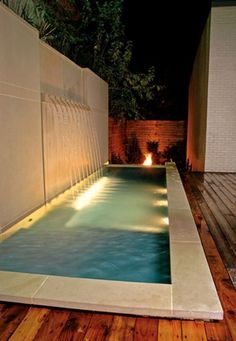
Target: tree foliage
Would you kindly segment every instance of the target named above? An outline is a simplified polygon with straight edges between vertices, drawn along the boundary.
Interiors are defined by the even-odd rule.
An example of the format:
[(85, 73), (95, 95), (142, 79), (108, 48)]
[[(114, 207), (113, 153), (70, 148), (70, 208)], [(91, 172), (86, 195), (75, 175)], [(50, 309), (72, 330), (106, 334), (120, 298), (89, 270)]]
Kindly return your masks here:
[(146, 73), (135, 73), (131, 71), (132, 53), (132, 41), (126, 41), (125, 34), (125, 28), (122, 21), (123, 7), (123, 0), (103, 0), (95, 2), (90, 0), (84, 0), (81, 10), (81, 24), (79, 28), (79, 35), (78, 58), (79, 63), (89, 67), (105, 80), (108, 82), (110, 91), (110, 115), (116, 118), (121, 118), (123, 117), (136, 119), (141, 117), (141, 108), (148, 102), (152, 101), (158, 94), (159, 87), (155, 83), (156, 77), (155, 72), (155, 68), (151, 67)]
[(109, 109), (110, 115), (116, 118), (141, 118), (141, 112), (145, 112), (145, 106), (159, 96), (160, 88), (156, 83), (156, 77), (155, 68), (151, 67), (146, 73), (134, 73), (131, 68), (132, 56), (132, 42), (126, 40), (125, 33), (125, 27), (123, 23), (123, 5), (124, 0), (85, 0), (81, 1), (69, 0), (4, 0), (2, 1), (39, 30), (41, 38), (58, 50), (83, 67), (88, 67), (109, 83)]
[(40, 38), (43, 40), (48, 41), (53, 38), (53, 32), (55, 29), (46, 19), (46, 12), (43, 7), (40, 6), (40, 4), (36, 4), (34, 0), (3, 0), (1, 1), (17, 14), (33, 26), (38, 29)]
[(72, 0), (70, 1), (54, 0), (0, 0), (17, 14), (33, 26), (38, 29), (40, 39), (46, 42), (62, 53), (75, 61), (75, 56), (74, 51), (78, 43), (78, 18), (76, 17), (75, 12), (79, 13), (77, 8), (74, 7), (76, 3)]

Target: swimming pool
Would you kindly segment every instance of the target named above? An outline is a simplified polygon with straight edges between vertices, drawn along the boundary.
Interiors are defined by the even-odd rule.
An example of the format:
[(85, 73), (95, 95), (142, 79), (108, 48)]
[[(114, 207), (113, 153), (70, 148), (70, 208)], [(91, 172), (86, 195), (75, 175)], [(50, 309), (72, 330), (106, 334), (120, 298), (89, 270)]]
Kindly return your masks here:
[(31, 228), (25, 229), (24, 224), (13, 234), (0, 245), (0, 270), (73, 277), (152, 283), (170, 283), (170, 266), (168, 217), (165, 168), (115, 167), (105, 167), (104, 171), (90, 177), (84, 185), (83, 183), (65, 196), (60, 204), (48, 210), (42, 218), (35, 222), (31, 220)]
[[(73, 191), (66, 192), (63, 196), (53, 200), (47, 208), (42, 208), (0, 235), (2, 246), (17, 237), (17, 233), (22, 235), (22, 246), (26, 240), (21, 232), (40, 231), (40, 225), (47, 216), (57, 221), (56, 212), (61, 210), (61, 202), (67, 201), (68, 205), (65, 210), (69, 210), (73, 213), (69, 220), (67, 212), (64, 226), (58, 234), (47, 234), (47, 243), (59, 248), (64, 248), (61, 237), (67, 235), (72, 240), (74, 235), (72, 231), (80, 222), (87, 231), (91, 229), (89, 219), (95, 222), (96, 238), (86, 247), (89, 251), (86, 255), (93, 254), (94, 246), (103, 233), (109, 235), (111, 221), (114, 230), (119, 231), (123, 237), (116, 244), (117, 266), (122, 257), (122, 253), (118, 251), (120, 246), (125, 254), (130, 247), (136, 234), (142, 237), (136, 245), (135, 252), (140, 252), (138, 256), (138, 267), (129, 271), (121, 271), (117, 267), (112, 273), (113, 279), (98, 279), (81, 277), (75, 278), (73, 273), (66, 276), (46, 274), (41, 270), (34, 273), (0, 270), (0, 300), (5, 301), (68, 308), (108, 312), (176, 318), (199, 319), (223, 319), (223, 312), (201, 243), (182, 184), (178, 171), (174, 163), (166, 163), (165, 167), (138, 167), (138, 171), (143, 177), (138, 199), (143, 206), (148, 202), (143, 218), (140, 217), (139, 204), (133, 205), (132, 200), (137, 201), (137, 195), (133, 197), (133, 191), (136, 187), (132, 169), (137, 167), (116, 166), (113, 171), (111, 166), (107, 167), (112, 179), (123, 185), (125, 180), (132, 183), (128, 191), (123, 190), (122, 200), (116, 198), (116, 202), (122, 203), (122, 209), (115, 206), (113, 212), (107, 209), (110, 203), (110, 194), (115, 192), (116, 185), (108, 186), (106, 194), (100, 194), (108, 184), (105, 180), (95, 182), (90, 178)], [(170, 277), (167, 270), (163, 276), (154, 268), (157, 263), (153, 250), (159, 247), (155, 238), (159, 235), (165, 235), (165, 254), (170, 253)], [(148, 261), (143, 254), (146, 249), (149, 244), (148, 260), (151, 270), (144, 281), (141, 274), (136, 277), (137, 269), (145, 258), (143, 269)], [(10, 253), (7, 247), (0, 253), (5, 259), (2, 265), (6, 270), (10, 263)], [(103, 261), (114, 262), (113, 247), (108, 248), (109, 252), (101, 253)], [(106, 201), (106, 210), (98, 210), (95, 218), (90, 214), (93, 206), (102, 207)], [(36, 253), (40, 257), (45, 258), (46, 248), (44, 242)], [(112, 238), (103, 243), (101, 238), (102, 249), (116, 240), (112, 231)], [(156, 173), (165, 174), (163, 182), (156, 184)], [(124, 224), (128, 214), (136, 224)], [(165, 256), (159, 263), (163, 265), (167, 265), (169, 256)], [(128, 242), (127, 247), (123, 247), (124, 237), (123, 233), (127, 234)], [(62, 267), (69, 268), (70, 257), (67, 262), (67, 267), (64, 262)], [(28, 259), (33, 258), (28, 251)], [(135, 280), (130, 280), (130, 275), (134, 276)], [(117, 172), (122, 175), (120, 180)], [(67, 247), (68, 254), (72, 251)], [(111, 276), (110, 270), (106, 273)], [(15, 252), (15, 246), (11, 250)], [(50, 263), (54, 261), (50, 257)], [(157, 210), (158, 205), (162, 208)], [(32, 240), (39, 238), (35, 236)], [(87, 243), (87, 233), (85, 239)], [(169, 244), (167, 249), (167, 239)]]

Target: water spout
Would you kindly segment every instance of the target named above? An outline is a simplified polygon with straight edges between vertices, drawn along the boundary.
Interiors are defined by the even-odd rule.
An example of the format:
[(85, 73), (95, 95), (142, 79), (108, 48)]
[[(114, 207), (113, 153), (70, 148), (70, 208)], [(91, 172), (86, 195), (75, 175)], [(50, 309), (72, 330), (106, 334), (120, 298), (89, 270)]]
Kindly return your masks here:
[[(47, 201), (63, 191), (67, 188), (72, 187), (79, 182), (83, 182), (85, 191), (97, 180), (102, 176), (102, 165), (100, 153), (99, 143), (95, 121), (95, 113), (89, 107), (77, 102), (56, 96), (50, 95), (44, 95), (42, 103), (44, 132), (45, 130), (44, 139), (45, 165), (46, 199)], [(95, 177), (88, 177), (94, 172)], [(80, 192), (83, 186), (78, 187)], [(75, 185), (75, 191), (79, 190)], [(76, 191), (73, 196), (78, 194)], [(82, 181), (87, 178), (88, 181)]]

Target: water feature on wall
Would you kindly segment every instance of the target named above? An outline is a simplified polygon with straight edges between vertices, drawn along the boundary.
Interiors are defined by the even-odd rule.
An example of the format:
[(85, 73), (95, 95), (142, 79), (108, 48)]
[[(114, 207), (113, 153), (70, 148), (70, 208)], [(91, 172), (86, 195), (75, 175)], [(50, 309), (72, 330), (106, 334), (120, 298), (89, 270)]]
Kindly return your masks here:
[[(98, 168), (101, 162), (97, 153), (100, 152), (103, 164), (108, 158), (108, 84), (90, 70), (82, 68), (39, 39), (38, 32), (0, 2), (0, 23), (4, 26), (4, 30), (0, 30), (0, 62), (0, 84), (1, 90), (0, 99), (0, 133), (1, 137), (0, 150), (0, 194), (0, 232), (7, 229), (32, 212), (44, 205), (45, 201), (64, 191), (79, 179), (84, 177), (94, 169)], [(87, 108), (77, 103), (63, 99), (68, 98), (81, 103), (86, 103), (91, 108)], [(53, 94), (62, 98), (55, 98), (51, 96), (41, 96), (41, 94)], [(95, 125), (97, 137), (93, 134)], [(90, 137), (84, 130), (90, 130)], [(86, 141), (80, 136), (86, 134)], [(92, 155), (97, 155), (97, 159), (92, 159)], [(19, 65), (28, 66), (20, 69)], [(68, 141), (69, 135), (73, 141)], [(42, 102), (43, 115), (41, 108), (41, 98)], [(79, 164), (83, 159), (83, 166)], [(61, 135), (58, 137), (55, 130)], [(72, 123), (77, 121), (77, 126)], [(84, 157), (90, 151), (89, 156)], [(92, 140), (97, 142), (92, 144)], [(99, 141), (99, 150), (97, 145)]]
[[(86, 178), (97, 170), (97, 176), (100, 176), (102, 164), (97, 134), (95, 126), (95, 113), (89, 107), (74, 101), (52, 95), (46, 94), (42, 96), (42, 121), (44, 158), (45, 192), (45, 200), (48, 201), (67, 188), (71, 187), (75, 184)], [(87, 180), (86, 186), (89, 185)]]

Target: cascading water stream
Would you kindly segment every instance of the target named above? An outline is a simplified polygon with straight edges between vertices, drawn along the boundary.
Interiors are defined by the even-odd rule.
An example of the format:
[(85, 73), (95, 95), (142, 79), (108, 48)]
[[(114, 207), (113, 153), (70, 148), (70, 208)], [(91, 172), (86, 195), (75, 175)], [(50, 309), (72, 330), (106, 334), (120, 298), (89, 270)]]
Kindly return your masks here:
[(90, 172), (93, 173), (94, 169), (94, 163), (93, 165), (94, 160), (93, 153), (93, 147), (91, 145), (91, 131), (89, 121), (90, 123), (90, 112), (88, 113), (84, 112), (85, 122), (86, 128), (90, 133), (88, 137), (88, 152), (89, 158)]
[[(93, 117), (94, 114), (91, 110), (88, 117), (88, 122), (90, 133), (91, 131), (90, 137), (90, 141), (92, 148), (93, 167), (93, 169), (97, 169), (96, 170), (100, 168), (97, 157), (97, 151), (98, 147), (95, 143), (94, 136)], [(97, 175), (99, 178), (98, 174)]]
[[(74, 183), (72, 184), (76, 184), (82, 180), (81, 169), (80, 165), (82, 161), (81, 156), (81, 152), (79, 142), (79, 134), (77, 134), (77, 127), (79, 127), (79, 123), (78, 116), (73, 105), (73, 101), (68, 101), (68, 103), (69, 109), (71, 113), (72, 125), (72, 131), (71, 135), (72, 141), (72, 149), (71, 162), (73, 163), (72, 168), (73, 166), (74, 179)], [(77, 151), (78, 153), (78, 158), (77, 155)]]
[[(89, 107), (77, 102), (52, 95), (42, 95), (42, 105), (44, 138), (45, 179), (46, 195), (46, 201), (48, 201), (57, 195), (69, 188), (73, 188), (72, 197), (68, 200), (74, 200), (76, 196), (83, 192), (102, 176), (102, 165), (98, 143), (98, 139), (97, 132), (95, 128), (95, 114)], [(75, 185), (79, 183), (79, 187)]]
[(98, 135), (96, 128), (95, 117), (95, 113), (92, 109), (91, 114), (91, 124), (92, 128), (93, 144), (95, 147), (95, 156), (97, 164), (97, 168), (96, 169), (98, 170), (98, 174), (99, 178), (103, 176), (102, 167), (102, 162), (100, 146), (99, 142)]

